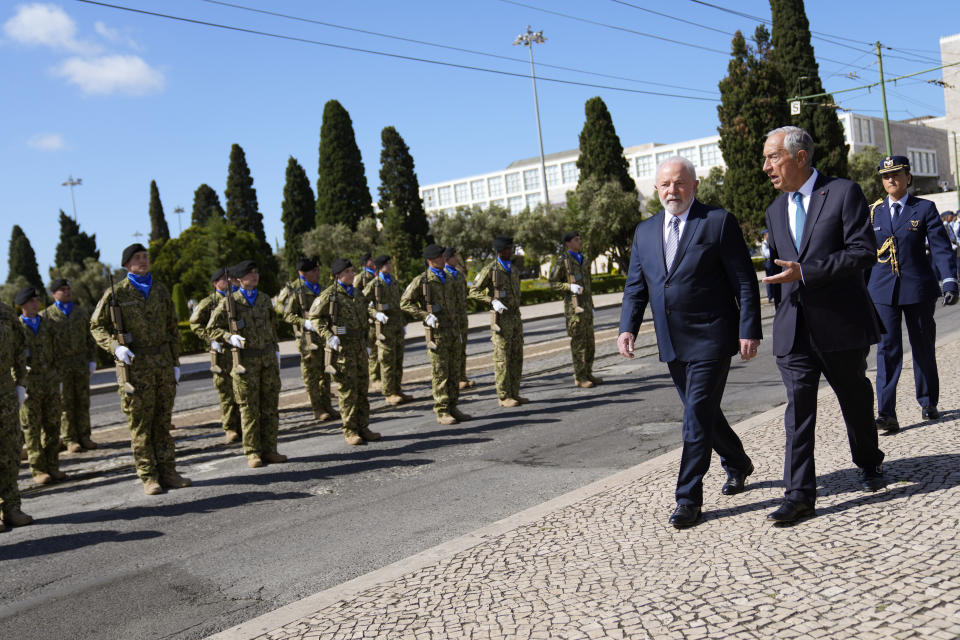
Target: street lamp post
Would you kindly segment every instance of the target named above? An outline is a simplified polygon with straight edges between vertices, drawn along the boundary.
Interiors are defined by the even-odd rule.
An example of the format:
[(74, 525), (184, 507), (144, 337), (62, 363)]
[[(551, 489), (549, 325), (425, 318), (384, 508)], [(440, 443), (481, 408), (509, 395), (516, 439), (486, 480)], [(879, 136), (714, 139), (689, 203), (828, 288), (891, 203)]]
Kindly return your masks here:
[(550, 205), (547, 184), (540, 118), (533, 54), (533, 44), (543, 44), (545, 41), (542, 30), (534, 33), (528, 24), (526, 32), (517, 36), (512, 45), (521, 45), (529, 47), (531, 70), (531, 76), (533, 88), (539, 147), (540, 154), (541, 174), (544, 202), (548, 208)]
[(71, 197), (73, 209), (73, 213), (74, 221), (77, 222), (77, 217), (74, 193), (74, 186), (78, 186), (82, 185), (82, 178), (73, 179), (72, 175), (70, 175), (67, 181), (64, 181), (61, 186), (70, 186)]
[(174, 209), (174, 213), (178, 216), (178, 222), (180, 234), (182, 234), (182, 215), (185, 211), (182, 206), (178, 206)]

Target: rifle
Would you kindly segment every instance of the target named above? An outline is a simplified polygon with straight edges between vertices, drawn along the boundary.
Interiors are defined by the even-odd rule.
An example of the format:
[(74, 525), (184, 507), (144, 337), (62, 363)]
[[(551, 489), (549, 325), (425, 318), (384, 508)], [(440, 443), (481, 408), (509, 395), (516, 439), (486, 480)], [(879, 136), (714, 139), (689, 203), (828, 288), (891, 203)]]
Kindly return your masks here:
[[(112, 272), (108, 271), (108, 275), (110, 288), (110, 297), (108, 302), (110, 318), (114, 328), (114, 336), (119, 345), (128, 346), (132, 343), (132, 336), (124, 331), (122, 312), (116, 298), (114, 282)], [(130, 382), (129, 370), (128, 365), (118, 360), (116, 366), (116, 372), (118, 385), (123, 392), (129, 394), (133, 394), (136, 390)]]
[[(331, 329), (333, 334), (339, 336), (341, 332), (337, 324), (337, 320), (336, 289), (331, 291), (329, 303), (329, 315), (331, 319)], [(333, 350), (328, 343), (325, 344), (324, 365), (324, 370), (326, 374), (334, 375), (338, 372), (334, 363)]]
[[(303, 329), (301, 335), (304, 347), (309, 351), (316, 351), (319, 347), (315, 343), (311, 334), (312, 332)], [(305, 317), (309, 309), (305, 302), (305, 293), (302, 286), (297, 289), (297, 294), (302, 313)]]
[[(500, 299), (500, 294), (498, 273), (496, 261), (491, 268), (491, 277), (493, 288), (493, 300), (495, 301)], [(491, 330), (497, 333), (501, 331), (500, 327), (498, 323), (497, 313), (495, 309), (491, 310), (490, 322)]]
[[(381, 289), (382, 285), (379, 276), (374, 280), (374, 286), (375, 308), (377, 312), (383, 312), (383, 307), (381, 297), (382, 293)], [(384, 339), (384, 336), (382, 332), (382, 324), (378, 321), (374, 321), (376, 340), (381, 343)]]
[[(426, 310), (428, 314), (433, 314), (434, 310), (428, 277), (429, 271), (429, 264), (426, 265), (422, 285), (422, 289)], [(437, 348), (433, 333), (433, 328), (428, 325), (424, 324), (424, 334), (427, 348), (431, 350), (436, 350)]]
[[(231, 334), (238, 335), (240, 330), (245, 327), (245, 321), (236, 319), (236, 311), (235, 302), (232, 297), (233, 292), (229, 290), (225, 298), (225, 302), (228, 324), (228, 328)], [(241, 375), (246, 373), (246, 370), (240, 362), (240, 349), (231, 345), (231, 350), (233, 367), (233, 371)]]
[[(572, 272), (572, 262), (571, 257), (568, 252), (565, 258), (566, 265), (568, 284), (577, 284), (573, 273)], [(579, 296), (575, 294), (571, 294), (571, 300), (574, 307), (574, 313), (581, 314), (584, 310), (580, 305), (579, 300)]]

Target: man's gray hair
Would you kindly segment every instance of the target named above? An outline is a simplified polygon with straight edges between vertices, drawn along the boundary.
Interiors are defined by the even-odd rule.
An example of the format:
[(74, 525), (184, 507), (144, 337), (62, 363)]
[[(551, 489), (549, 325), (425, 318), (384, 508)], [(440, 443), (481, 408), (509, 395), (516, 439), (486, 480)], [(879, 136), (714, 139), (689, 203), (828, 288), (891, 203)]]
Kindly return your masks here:
[(660, 162), (655, 175), (659, 175), (661, 168), (668, 164), (678, 163), (683, 165), (694, 180), (697, 180), (696, 168), (690, 160), (682, 156), (676, 155), (667, 158)]
[(806, 150), (807, 162), (807, 166), (812, 166), (814, 154), (814, 142), (812, 136), (805, 130), (799, 127), (793, 126), (783, 126), (768, 132), (765, 136), (768, 138), (774, 135), (784, 134), (783, 144), (792, 157), (796, 157), (797, 150)]

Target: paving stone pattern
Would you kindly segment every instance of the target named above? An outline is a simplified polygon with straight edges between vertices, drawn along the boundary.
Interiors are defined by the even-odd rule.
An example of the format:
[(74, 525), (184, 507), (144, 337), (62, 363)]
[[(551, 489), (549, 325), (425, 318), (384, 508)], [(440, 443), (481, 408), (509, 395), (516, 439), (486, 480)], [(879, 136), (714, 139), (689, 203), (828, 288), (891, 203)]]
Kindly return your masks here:
[(431, 565), (375, 587), (259, 637), (269, 640), (375, 638), (429, 639), (464, 638), (843, 638), (954, 639), (960, 637), (960, 413), (953, 404), (960, 372), (960, 342), (941, 346), (938, 355), (945, 399), (940, 422), (920, 422), (907, 362), (899, 387), (900, 434), (880, 438), (890, 487), (873, 495), (860, 491), (835, 396), (821, 393), (816, 454), (819, 482), (817, 517), (788, 527), (774, 527), (764, 519), (781, 501), (783, 453), (782, 411), (777, 410), (746, 424), (740, 435), (757, 468), (745, 493), (727, 498), (718, 492), (724, 478), (716, 457), (705, 482), (704, 520), (694, 528), (678, 532), (665, 523), (674, 505), (673, 490), (679, 457), (667, 455), (634, 480), (586, 498)]

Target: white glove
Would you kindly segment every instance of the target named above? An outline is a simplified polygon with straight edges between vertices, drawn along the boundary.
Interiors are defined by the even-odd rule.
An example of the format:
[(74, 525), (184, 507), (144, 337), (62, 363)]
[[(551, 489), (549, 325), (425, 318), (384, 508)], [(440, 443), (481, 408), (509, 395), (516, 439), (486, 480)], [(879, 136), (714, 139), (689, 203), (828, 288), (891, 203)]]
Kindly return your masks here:
[(437, 328), (438, 324), (438, 319), (434, 314), (430, 314), (424, 320), (425, 324), (432, 328)]
[(115, 355), (118, 361), (128, 365), (132, 364), (132, 362), (135, 356), (133, 352), (127, 347), (123, 345), (118, 345), (115, 350)]
[(570, 290), (572, 294), (578, 295), (582, 293), (584, 288), (580, 285), (576, 284), (570, 284)]
[(316, 329), (312, 323), (309, 319), (308, 319), (304, 321), (304, 330), (314, 332), (316, 332)]
[(340, 346), (340, 340), (338, 336), (332, 336), (328, 339), (327, 343), (330, 348), (334, 350), (339, 350)]
[(237, 334), (229, 334), (227, 338), (228, 343), (234, 347), (242, 349), (245, 345), (245, 338)]
[(507, 309), (506, 305), (498, 300), (494, 300), (492, 304), (493, 308), (497, 313), (501, 313)]
[(278, 369), (281, 365), (281, 355), (279, 351), (275, 351), (278, 365)]
[(382, 312), (376, 312), (375, 316), (376, 320), (382, 324), (386, 324), (388, 321), (388, 317)]
[(91, 361), (88, 365), (89, 367), (89, 373), (91, 374), (95, 373), (97, 366), (96, 362)]
[(26, 392), (26, 388), (23, 386), (16, 386), (16, 389), (18, 401), (18, 406), (22, 406), (26, 398), (27, 393)]
[(223, 352), (223, 348), (221, 344), (217, 341), (213, 339), (210, 344), (212, 350), (216, 352), (217, 353), (221, 353)]
[(178, 366), (174, 366), (174, 373), (175, 383), (179, 383), (180, 377), (181, 379), (181, 368)]
[(59, 394), (63, 395), (62, 394), (63, 388), (63, 384), (61, 381), (59, 384)]

